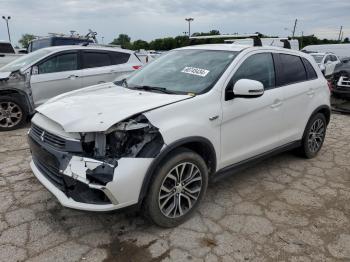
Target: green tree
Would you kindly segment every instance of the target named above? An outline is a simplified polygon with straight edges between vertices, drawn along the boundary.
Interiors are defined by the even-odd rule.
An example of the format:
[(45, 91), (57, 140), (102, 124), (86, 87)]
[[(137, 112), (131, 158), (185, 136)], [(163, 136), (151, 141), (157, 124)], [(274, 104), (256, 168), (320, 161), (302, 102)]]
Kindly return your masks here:
[(350, 43), (349, 37), (346, 37), (343, 42), (344, 43)]
[(130, 48), (131, 46), (131, 42), (130, 44), (131, 38), (126, 34), (119, 34), (118, 38), (116, 38), (109, 44), (119, 45), (123, 48)]
[(149, 45), (148, 42), (140, 39), (135, 41), (132, 44), (132, 49), (135, 50), (145, 49), (145, 50), (149, 49)]
[(34, 35), (30, 34), (23, 34), (21, 38), (18, 42), (20, 43), (23, 48), (27, 48), (29, 46), (29, 42), (35, 39), (36, 37)]

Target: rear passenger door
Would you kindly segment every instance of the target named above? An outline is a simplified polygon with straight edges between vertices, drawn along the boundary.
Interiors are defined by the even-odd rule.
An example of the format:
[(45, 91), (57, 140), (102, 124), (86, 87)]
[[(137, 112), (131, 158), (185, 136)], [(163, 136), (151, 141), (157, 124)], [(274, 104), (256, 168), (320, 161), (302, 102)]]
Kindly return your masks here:
[(120, 80), (127, 77), (129, 75), (134, 71), (138, 69), (141, 65), (141, 62), (137, 63), (132, 63), (128, 62), (130, 61), (131, 54), (122, 52), (118, 52), (112, 51), (114, 52), (110, 52), (111, 58), (112, 56), (112, 61), (113, 65), (111, 70), (113, 79), (111, 81), (118, 79)]
[(113, 80), (114, 76), (112, 65), (113, 65), (112, 61), (112, 57), (110, 55), (108, 51), (92, 50), (83, 50), (82, 53), (82, 81), (83, 87), (109, 82)]
[(283, 117), (280, 124), (284, 127), (280, 135), (283, 142), (285, 143), (293, 142), (301, 139), (305, 128), (305, 123), (309, 115), (308, 109), (315, 96), (316, 90), (318, 87), (317, 75), (311, 64), (307, 59), (295, 55), (279, 53), (281, 54), (274, 54), (276, 65), (276, 78), (277, 84), (282, 91), (283, 89), (283, 101), (284, 99), (282, 110)]

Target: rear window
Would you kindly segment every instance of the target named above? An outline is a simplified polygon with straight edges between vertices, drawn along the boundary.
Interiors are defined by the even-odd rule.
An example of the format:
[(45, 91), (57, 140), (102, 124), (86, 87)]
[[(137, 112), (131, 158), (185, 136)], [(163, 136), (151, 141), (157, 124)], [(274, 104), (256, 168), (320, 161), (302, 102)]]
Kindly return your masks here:
[(11, 44), (9, 43), (0, 43), (0, 53), (9, 53), (11, 54), (15, 53), (15, 52)]
[(279, 78), (279, 84), (282, 85), (286, 85), (304, 81), (308, 78), (307, 77), (306, 72), (304, 66), (300, 57), (298, 56), (283, 54), (279, 55), (282, 66), (281, 74)]
[(84, 68), (91, 68), (107, 66), (113, 65), (110, 57), (108, 53), (100, 52), (84, 52), (83, 55), (83, 62)]
[(317, 75), (312, 65), (311, 64), (307, 59), (303, 58), (303, 63), (304, 63), (307, 74), (308, 81), (309, 80), (316, 79), (317, 77)]
[(122, 64), (127, 63), (130, 57), (130, 54), (121, 52), (112, 52), (109, 54), (111, 54), (113, 62), (113, 64)]
[(314, 59), (316, 62), (317, 63), (321, 63), (324, 57), (324, 55), (311, 55)]

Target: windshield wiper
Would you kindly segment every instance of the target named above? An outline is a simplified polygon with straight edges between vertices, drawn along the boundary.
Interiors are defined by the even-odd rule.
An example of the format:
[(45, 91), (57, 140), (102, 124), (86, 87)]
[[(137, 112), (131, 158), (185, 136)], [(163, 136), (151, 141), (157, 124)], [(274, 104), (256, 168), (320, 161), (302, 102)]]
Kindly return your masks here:
[(173, 91), (172, 91), (162, 87), (145, 86), (134, 86), (136, 87), (132, 87), (135, 89), (149, 91), (157, 91), (168, 94), (174, 94), (177, 92)]

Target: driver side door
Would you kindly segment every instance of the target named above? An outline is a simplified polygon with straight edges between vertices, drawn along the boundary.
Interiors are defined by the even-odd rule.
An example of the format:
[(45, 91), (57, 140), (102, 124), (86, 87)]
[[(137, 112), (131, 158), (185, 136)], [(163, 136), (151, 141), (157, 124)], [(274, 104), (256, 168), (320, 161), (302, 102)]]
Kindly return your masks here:
[[(280, 134), (283, 127), (281, 126), (283, 102), (283, 97), (281, 89), (276, 87), (274, 63), (273, 57), (271, 53), (266, 52), (262, 53), (255, 53), (246, 58), (240, 65), (237, 70), (233, 75), (226, 88), (224, 101), (222, 102), (223, 118), (221, 128), (221, 166), (225, 167), (243, 161), (273, 149), (281, 145)], [(242, 98), (234, 97), (234, 84), (241, 79), (249, 79), (261, 82), (264, 86), (264, 94), (256, 98)]]

